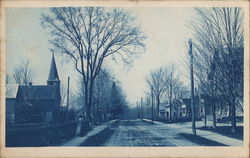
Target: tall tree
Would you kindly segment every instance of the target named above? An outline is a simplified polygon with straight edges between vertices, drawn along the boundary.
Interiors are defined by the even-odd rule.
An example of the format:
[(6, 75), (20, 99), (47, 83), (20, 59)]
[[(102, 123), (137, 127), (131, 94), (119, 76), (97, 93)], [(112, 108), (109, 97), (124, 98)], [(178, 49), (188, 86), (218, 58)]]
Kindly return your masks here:
[(178, 80), (177, 79), (175, 75), (176, 71), (176, 69), (177, 67), (173, 64), (169, 65), (165, 68), (167, 69), (166, 74), (167, 76), (166, 81), (167, 85), (166, 85), (167, 87), (165, 93), (166, 97), (167, 96), (170, 108), (170, 113), (169, 117), (171, 121), (172, 117), (171, 119), (172, 115), (173, 101), (173, 92)]
[(204, 72), (199, 74), (207, 79), (204, 82), (200, 81), (200, 83), (209, 85), (207, 86), (202, 86), (209, 89), (210, 94), (213, 94), (212, 97), (213, 102), (216, 100), (221, 99), (225, 101), (229, 105), (231, 117), (232, 132), (235, 132), (236, 126), (236, 111), (237, 99), (243, 100), (243, 96), (240, 94), (243, 94), (243, 62), (244, 42), (244, 38), (243, 34), (244, 30), (243, 23), (243, 10), (240, 8), (234, 7), (236, 8), (202, 8), (196, 9), (198, 15), (196, 20), (192, 22), (196, 43), (195, 49), (196, 55), (194, 55), (196, 63), (195, 64), (197, 69), (203, 68), (202, 72)]
[(156, 99), (156, 117), (158, 120), (159, 116), (159, 109), (160, 103), (164, 93), (165, 93), (167, 87), (166, 87), (168, 80), (167, 76), (168, 72), (168, 69), (165, 67), (160, 67), (150, 72), (150, 74), (146, 77), (146, 81), (148, 86), (148, 90), (150, 91), (152, 90), (154, 95)]
[(127, 105), (126, 100), (121, 88), (114, 82), (113, 82), (111, 91), (110, 100), (110, 105), (109, 109), (111, 114), (111, 117), (112, 119), (117, 118), (124, 112), (127, 107)]
[(90, 120), (90, 112), (93, 102), (93, 89), (94, 81), (101, 69), (103, 63), (108, 56), (119, 57), (126, 62), (131, 62), (134, 56), (143, 50), (144, 46), (144, 37), (140, 29), (135, 23), (135, 19), (133, 18), (126, 12), (121, 9), (107, 9), (100, 7), (86, 7), (82, 8), (65, 7), (61, 8), (51, 8), (49, 15), (42, 14), (41, 22), (46, 27), (50, 29), (50, 32), (53, 38), (50, 42), (53, 46), (52, 51), (61, 53), (66, 55), (74, 62), (76, 70), (81, 74), (85, 87), (84, 93), (85, 95), (85, 102), (87, 113), (87, 119)]

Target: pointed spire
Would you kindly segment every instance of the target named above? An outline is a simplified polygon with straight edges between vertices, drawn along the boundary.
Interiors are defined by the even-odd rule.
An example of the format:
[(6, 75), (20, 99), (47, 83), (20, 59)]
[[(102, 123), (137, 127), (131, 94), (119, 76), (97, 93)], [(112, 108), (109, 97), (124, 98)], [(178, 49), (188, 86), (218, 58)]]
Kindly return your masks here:
[(52, 53), (52, 58), (50, 68), (50, 70), (47, 82), (48, 85), (52, 85), (56, 83), (60, 82), (58, 75), (57, 69), (54, 56), (54, 53)]

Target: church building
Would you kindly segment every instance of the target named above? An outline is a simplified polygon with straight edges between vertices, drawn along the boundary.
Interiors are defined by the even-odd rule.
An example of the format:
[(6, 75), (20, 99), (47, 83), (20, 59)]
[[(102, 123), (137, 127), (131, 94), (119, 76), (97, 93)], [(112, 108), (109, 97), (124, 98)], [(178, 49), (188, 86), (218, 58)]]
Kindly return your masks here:
[(15, 114), (15, 123), (25, 123), (44, 122), (48, 122), (55, 121), (58, 119), (61, 101), (60, 86), (60, 82), (56, 65), (54, 54), (52, 54), (52, 59), (50, 67), (49, 75), (48, 76), (47, 85), (32, 85), (32, 82), (27, 85), (19, 85), (18, 90), (16, 95)]

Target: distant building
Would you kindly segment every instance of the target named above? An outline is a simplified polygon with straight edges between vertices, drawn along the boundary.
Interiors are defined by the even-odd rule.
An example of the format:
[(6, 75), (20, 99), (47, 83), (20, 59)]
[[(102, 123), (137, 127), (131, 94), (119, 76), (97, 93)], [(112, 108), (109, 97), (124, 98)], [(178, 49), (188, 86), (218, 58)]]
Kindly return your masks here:
[[(195, 109), (195, 118), (197, 119), (201, 119), (204, 115), (204, 106), (203, 101), (199, 96), (195, 96), (194, 99), (194, 104), (193, 102)], [(191, 119), (192, 115), (191, 103), (191, 99), (189, 98), (185, 98), (183, 99), (182, 100), (182, 117), (186, 119)]]
[(177, 120), (182, 118), (181, 107), (181, 103), (182, 105), (181, 101), (177, 100), (174, 100), (171, 107), (170, 108), (170, 104), (167, 102), (161, 104), (160, 106), (159, 113), (160, 111), (159, 117), (164, 119), (173, 120)]
[[(161, 104), (160, 109), (160, 115), (159, 113), (160, 118), (170, 120), (176, 120), (174, 121), (181, 120), (186, 120), (191, 119), (191, 99), (189, 98), (185, 98), (181, 100), (174, 99), (172, 105), (170, 109), (170, 104), (167, 102)], [(204, 106), (202, 102), (197, 95), (194, 100), (194, 104), (196, 108), (195, 107), (196, 113), (196, 118), (199, 119), (204, 116)]]
[[(208, 95), (201, 95), (202, 100), (204, 103), (203, 102), (204, 106), (206, 102), (206, 114), (209, 116), (213, 115), (212, 114), (212, 106), (211, 106), (214, 102), (215, 106), (215, 110), (216, 118), (219, 119), (227, 117), (230, 117), (230, 109), (229, 105), (224, 102), (223, 100), (217, 98), (223, 98), (221, 97), (214, 97), (214, 98)], [(243, 104), (242, 100), (238, 99), (237, 101), (236, 108), (236, 116), (243, 116)]]
[(61, 101), (60, 86), (60, 82), (59, 78), (55, 61), (54, 54), (53, 54), (48, 78), (47, 83), (47, 85), (32, 85), (32, 82), (28, 85), (19, 85), (18, 90), (16, 95), (15, 112), (15, 121), (16, 123), (21, 122), (19, 123), (26, 122), (32, 122), (55, 121), (57, 118), (59, 113)]

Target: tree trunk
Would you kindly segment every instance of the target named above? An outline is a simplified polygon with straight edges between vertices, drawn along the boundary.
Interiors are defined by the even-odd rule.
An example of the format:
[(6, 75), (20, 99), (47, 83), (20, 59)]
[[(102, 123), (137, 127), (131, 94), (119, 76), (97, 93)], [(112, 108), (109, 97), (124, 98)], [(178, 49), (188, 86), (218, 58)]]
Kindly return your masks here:
[[(90, 80), (89, 93), (89, 109), (90, 111), (89, 112), (90, 114), (94, 112), (94, 109), (92, 108), (92, 112), (91, 109), (92, 106), (93, 107), (93, 83), (94, 82), (93, 79)], [(93, 117), (92, 119), (91, 114), (89, 120), (92, 124), (93, 122)]]
[(96, 104), (93, 104), (93, 113), (92, 111), (93, 115), (93, 123), (96, 125), (98, 123), (97, 119), (98, 121), (97, 113), (97, 109)]
[(206, 128), (207, 126), (207, 102), (205, 100), (204, 109), (204, 122)]
[(156, 116), (158, 120), (159, 118), (159, 109), (160, 99), (158, 95), (157, 97), (157, 113)]
[(230, 104), (231, 108), (231, 132), (234, 133), (236, 132), (236, 111), (235, 102), (230, 103), (231, 105)]
[(230, 114), (232, 114), (231, 110), (232, 112), (230, 102), (229, 104), (228, 117), (232, 118), (231, 117), (232, 115)]
[(93, 81), (90, 80), (90, 83), (89, 81), (85, 82), (84, 83), (85, 88), (84, 86), (85, 91), (84, 96), (85, 94), (85, 98), (86, 114), (86, 118), (91, 125), (92, 123), (91, 109), (92, 107), (92, 99), (93, 85)]
[(214, 100), (212, 103), (212, 107), (213, 121), (213, 127), (216, 128), (216, 115), (215, 110), (216, 112), (216, 106)]
[(88, 97), (88, 85), (89, 84), (85, 83), (84, 84), (85, 88), (84, 86), (85, 92), (84, 91), (85, 100), (86, 114), (86, 118), (89, 122), (90, 118), (90, 108), (89, 104), (88, 100), (89, 102)]
[(171, 118), (172, 113), (172, 104), (170, 102), (170, 109), (169, 113), (170, 111), (169, 116), (169, 120), (171, 123), (172, 117)]

